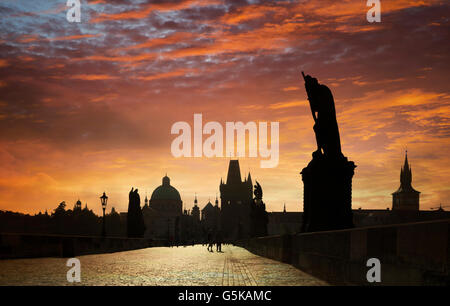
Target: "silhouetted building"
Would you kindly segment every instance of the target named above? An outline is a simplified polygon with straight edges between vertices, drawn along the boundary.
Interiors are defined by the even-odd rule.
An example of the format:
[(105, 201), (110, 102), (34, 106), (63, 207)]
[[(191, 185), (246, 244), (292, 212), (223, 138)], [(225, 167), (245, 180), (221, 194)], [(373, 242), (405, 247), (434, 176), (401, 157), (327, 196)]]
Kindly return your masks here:
[(392, 193), (393, 199), (392, 210), (410, 210), (419, 211), (419, 198), (420, 192), (415, 190), (411, 185), (412, 181), (412, 173), (411, 168), (408, 162), (407, 153), (406, 151), (404, 164), (400, 174), (400, 181), (401, 185), (396, 192)]
[(200, 210), (198, 206), (198, 203), (197, 196), (195, 196), (194, 205), (192, 209), (191, 214), (195, 222), (200, 222)]
[(161, 234), (161, 232), (165, 232), (160, 228), (161, 226), (161, 214), (157, 211), (149, 207), (147, 196), (146, 198), (146, 203), (142, 209), (143, 216), (146, 229), (144, 236), (144, 237), (148, 238), (152, 238), (167, 239), (167, 223), (165, 223), (165, 227), (166, 231), (165, 233)]
[(146, 217), (146, 225), (150, 227), (147, 229), (146, 236), (161, 239), (168, 239), (172, 241), (179, 239), (180, 231), (180, 218), (182, 215), (182, 201), (178, 190), (170, 184), (170, 179), (167, 175), (162, 178), (162, 184), (154, 190), (151, 196), (148, 207), (145, 209), (144, 214)]
[(211, 231), (216, 232), (219, 228), (220, 209), (218, 205), (218, 200), (216, 199), (215, 205), (214, 207), (210, 201), (208, 201), (208, 202), (202, 210), (201, 213), (201, 219), (203, 228), (207, 231)]
[(185, 209), (181, 218), (180, 232), (181, 242), (190, 244), (194, 242), (198, 242), (202, 240), (203, 233), (202, 228), (200, 217), (200, 210), (198, 206), (197, 196), (195, 196), (194, 205), (191, 211)]
[(283, 212), (268, 212), (268, 236), (274, 235), (295, 234), (300, 232), (301, 228), (302, 221), (302, 217), (303, 213), (301, 212), (287, 212), (284, 206)]
[(400, 224), (404, 223), (419, 222), (437, 220), (446, 219), (450, 218), (450, 211), (438, 210), (409, 210), (392, 210), (388, 209), (361, 209), (353, 210), (353, 218), (356, 227), (363, 227), (381, 225)]
[(250, 172), (244, 181), (241, 180), (241, 174), (238, 160), (230, 160), (229, 165), (226, 183), (221, 180), (220, 187), (221, 209), (221, 218), (220, 223), (222, 232), (225, 238), (230, 239), (249, 237), (250, 235), (250, 210), (253, 199), (253, 187)]

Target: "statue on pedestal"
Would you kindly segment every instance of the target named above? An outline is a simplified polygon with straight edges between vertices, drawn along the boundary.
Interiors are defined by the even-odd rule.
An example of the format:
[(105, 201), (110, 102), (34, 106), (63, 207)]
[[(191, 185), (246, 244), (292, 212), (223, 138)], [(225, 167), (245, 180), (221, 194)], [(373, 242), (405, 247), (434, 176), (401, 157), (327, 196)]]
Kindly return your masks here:
[(317, 79), (302, 73), (313, 118), (315, 123), (313, 129), (316, 135), (317, 149), (312, 155), (313, 159), (301, 172), (304, 185), (304, 202), (302, 232), (333, 230), (353, 227), (351, 204), (351, 184), (355, 166), (352, 161), (348, 161), (341, 151), (341, 145), (333, 95), (328, 87), (319, 83)]

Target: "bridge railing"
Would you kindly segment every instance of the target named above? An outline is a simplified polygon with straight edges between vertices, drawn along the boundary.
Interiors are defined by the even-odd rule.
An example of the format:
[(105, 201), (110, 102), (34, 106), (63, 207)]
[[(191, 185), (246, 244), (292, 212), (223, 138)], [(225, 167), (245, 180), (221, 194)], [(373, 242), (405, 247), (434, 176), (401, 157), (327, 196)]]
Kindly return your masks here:
[(26, 258), (45, 257), (72, 257), (82, 255), (104, 253), (123, 251), (165, 245), (165, 241), (140, 238), (112, 237), (104, 237), (50, 235), (32, 234), (0, 233), (0, 259)]
[(258, 255), (291, 264), (306, 272), (332, 283), (341, 284), (369, 284), (366, 277), (367, 271), (371, 268), (366, 266), (368, 258), (376, 258), (380, 260), (381, 264), (382, 285), (411, 284), (409, 285), (435, 284), (446, 285), (450, 284), (449, 270), (450, 266), (450, 254), (449, 245), (450, 219), (385, 226), (377, 226), (344, 230), (317, 232), (292, 235), (263, 237), (241, 240), (237, 244)]

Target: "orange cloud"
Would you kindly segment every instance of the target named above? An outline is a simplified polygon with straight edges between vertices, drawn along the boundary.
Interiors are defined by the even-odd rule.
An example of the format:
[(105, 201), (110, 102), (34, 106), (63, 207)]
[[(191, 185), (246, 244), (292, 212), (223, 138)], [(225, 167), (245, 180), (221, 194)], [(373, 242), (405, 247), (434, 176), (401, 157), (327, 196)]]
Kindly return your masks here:
[(77, 35), (58, 37), (50, 38), (47, 40), (52, 41), (58, 41), (71, 40), (75, 40), (79, 39), (97, 37), (102, 36), (102, 34), (87, 34), (85, 35)]
[(281, 102), (273, 104), (270, 105), (269, 108), (274, 109), (288, 108), (291, 107), (308, 105), (308, 101), (304, 100), (300, 101), (297, 101)]
[(0, 59), (0, 68), (6, 67), (9, 66), (9, 62), (5, 59)]
[(22, 35), (17, 41), (21, 43), (26, 43), (38, 41), (61, 41), (74, 40), (86, 38), (90, 38), (102, 36), (102, 34), (98, 33), (100, 34), (93, 34), (77, 35), (65, 36), (49, 38), (40, 37), (39, 35), (34, 35), (36, 34), (30, 35)]
[(264, 17), (270, 12), (275, 13), (279, 15), (285, 14), (287, 10), (283, 7), (279, 6), (251, 5), (249, 6), (245, 6), (237, 9), (236, 11), (225, 14), (221, 19), (221, 23), (222, 22), (226, 24), (233, 25), (252, 20)]
[(281, 90), (285, 91), (294, 91), (299, 90), (299, 87), (295, 86), (289, 86), (291, 87), (286, 87)]
[(87, 80), (91, 81), (92, 80), (106, 80), (117, 79), (117, 77), (108, 75), (100, 74), (80, 74), (71, 76), (69, 77), (72, 79)]
[(137, 79), (145, 81), (150, 81), (154, 80), (159, 79), (174, 77), (185, 75), (189, 73), (191, 73), (195, 71), (196, 70), (190, 69), (181, 69), (173, 71), (158, 74), (152, 75), (135, 77)]

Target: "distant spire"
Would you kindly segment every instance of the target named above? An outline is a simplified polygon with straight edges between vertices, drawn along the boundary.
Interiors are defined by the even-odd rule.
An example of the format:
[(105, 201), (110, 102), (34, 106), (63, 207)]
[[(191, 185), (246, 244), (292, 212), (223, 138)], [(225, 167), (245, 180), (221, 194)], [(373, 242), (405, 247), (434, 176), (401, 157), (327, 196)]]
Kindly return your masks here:
[(405, 157), (404, 168), (409, 168), (408, 158), (407, 153), (407, 149), (405, 152)]
[(400, 179), (402, 188), (406, 190), (407, 190), (411, 188), (412, 177), (412, 173), (411, 168), (408, 161), (407, 151), (406, 149), (405, 155), (405, 159), (403, 167), (401, 170)]
[(194, 205), (197, 205), (198, 202), (196, 192), (195, 194)]
[(286, 213), (286, 206), (284, 202), (284, 207), (283, 212)]

